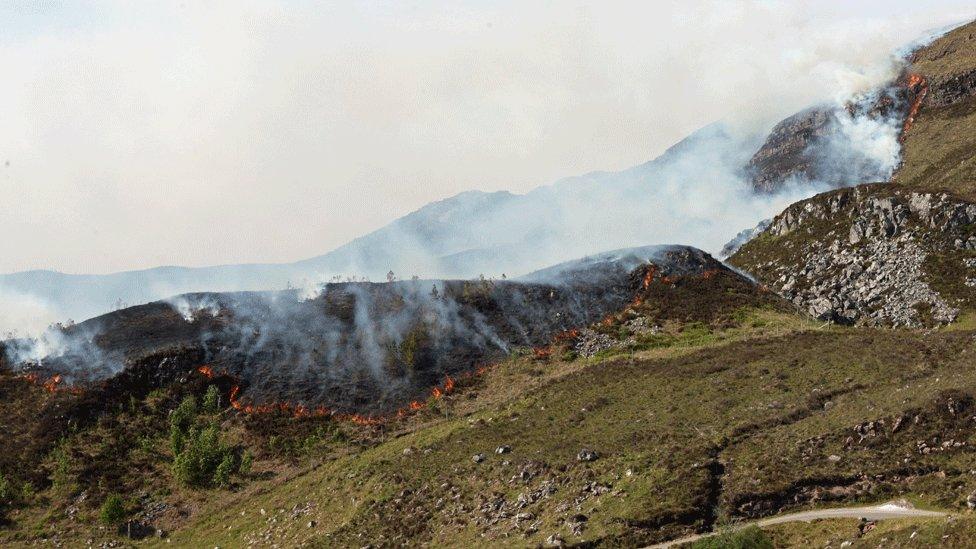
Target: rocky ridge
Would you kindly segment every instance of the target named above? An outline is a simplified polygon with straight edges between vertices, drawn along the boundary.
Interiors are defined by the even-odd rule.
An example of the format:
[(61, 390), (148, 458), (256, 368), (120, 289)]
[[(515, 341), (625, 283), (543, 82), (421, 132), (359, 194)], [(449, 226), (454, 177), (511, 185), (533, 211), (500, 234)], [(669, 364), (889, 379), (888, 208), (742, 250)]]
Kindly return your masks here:
[(793, 205), (776, 217), (768, 228), (731, 258), (731, 263), (752, 273), (762, 282), (801, 309), (820, 319), (849, 324), (918, 327), (952, 323), (972, 300), (972, 287), (968, 282), (976, 276), (976, 252), (976, 204), (957, 199), (945, 193), (912, 192), (881, 185), (869, 185), (826, 193)]

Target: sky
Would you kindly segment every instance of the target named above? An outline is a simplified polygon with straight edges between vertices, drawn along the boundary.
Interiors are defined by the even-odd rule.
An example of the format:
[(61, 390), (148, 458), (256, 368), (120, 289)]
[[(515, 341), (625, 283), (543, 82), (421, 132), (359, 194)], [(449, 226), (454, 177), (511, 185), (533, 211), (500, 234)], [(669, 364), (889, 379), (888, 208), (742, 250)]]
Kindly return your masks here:
[(160, 266), (294, 261), (324, 253), (428, 203), (470, 189), (523, 191), (592, 170), (620, 170), (649, 160), (693, 130), (719, 119), (748, 131), (764, 128), (801, 108), (859, 90), (890, 65), (891, 52), (931, 29), (976, 17), (976, 1), (874, 1), (490, 2), (42, 2), (0, 4), (0, 273), (44, 268), (73, 273), (103, 273)]

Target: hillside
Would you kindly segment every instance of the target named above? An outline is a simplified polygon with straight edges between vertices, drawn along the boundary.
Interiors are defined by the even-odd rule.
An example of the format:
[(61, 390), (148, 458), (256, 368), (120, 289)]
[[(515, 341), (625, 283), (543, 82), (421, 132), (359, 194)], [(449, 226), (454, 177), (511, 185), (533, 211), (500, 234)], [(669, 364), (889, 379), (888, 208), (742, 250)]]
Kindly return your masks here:
[(949, 191), (971, 200), (976, 200), (976, 161), (971, 153), (976, 147), (976, 51), (976, 23), (970, 23), (952, 31), (918, 52), (913, 59), (912, 71), (925, 79), (926, 94), (904, 140), (903, 163), (897, 174), (897, 183), (915, 188)]
[[(974, 330), (962, 329), (935, 333), (830, 327), (765, 306), (722, 304), (707, 279), (688, 279), (688, 283), (652, 285), (665, 299), (649, 299), (633, 310), (659, 323), (660, 329), (634, 335), (617, 321), (598, 330), (619, 345), (587, 358), (568, 352), (515, 354), (404, 419), (363, 426), (338, 417), (293, 418), (289, 411), (239, 414), (227, 405), (229, 386), (188, 367), (181, 380), (111, 401), (95, 396), (101, 411), (96, 422), (81, 422), (69, 431), (52, 430), (56, 417), (79, 397), (67, 391), (48, 392), (3, 372), (2, 415), (11, 440), (3, 457), (6, 527), (0, 530), (0, 542), (9, 547), (49, 540), (68, 545), (145, 537), (141, 544), (362, 546), (403, 544), (532, 546), (556, 542), (633, 546), (676, 537), (728, 521), (835, 502), (872, 502), (907, 496), (919, 505), (960, 511), (974, 490), (971, 418), (976, 387), (971, 367)], [(220, 397), (193, 415), (196, 425), (218, 424), (221, 442), (241, 460), (253, 456), (249, 469), (232, 474), (225, 488), (184, 486), (172, 459), (173, 410), (189, 394), (203, 401), (211, 383)], [(854, 522), (825, 523), (816, 529), (779, 527), (767, 533), (782, 543), (876, 542), (885, 535), (905, 540), (917, 529), (930, 541), (947, 535), (963, 543), (976, 524), (965, 514), (953, 522), (893, 524), (862, 535)], [(98, 513), (112, 493), (124, 494), (124, 512), (116, 522), (100, 523)], [(670, 313), (661, 305), (712, 295), (712, 307), (700, 303)], [(22, 455), (47, 456), (25, 461)]]
[(774, 218), (768, 227), (731, 257), (729, 262), (749, 272), (812, 316), (841, 323), (913, 327), (943, 325), (972, 314), (976, 308), (976, 190), (976, 174), (967, 168), (973, 161), (974, 143), (967, 141), (974, 123), (965, 112), (976, 103), (976, 39), (976, 23), (957, 28), (914, 53), (909, 73), (912, 109), (902, 128), (903, 158), (894, 179), (897, 185), (877, 184), (830, 192), (796, 203)]
[[(350, 262), (386, 273), (395, 252), (445, 269), (539, 267), (523, 277), (333, 282), (297, 290), (193, 293), (120, 310), (50, 331), (40, 340), (7, 339), (0, 349), (0, 546), (434, 547), (640, 547), (702, 533), (717, 535), (690, 544), (696, 547), (971, 547), (976, 536), (976, 193), (969, 170), (976, 148), (957, 146), (968, 142), (976, 51), (976, 23), (959, 28), (913, 54), (913, 65), (886, 87), (844, 105), (810, 109), (778, 124), (764, 141), (737, 142), (720, 126), (706, 128), (652, 162), (618, 173), (592, 173), (522, 195), (469, 193), (429, 206), (328, 255), (302, 264), (312, 271)], [(686, 212), (673, 203), (646, 205), (661, 198), (649, 183), (685, 189), (691, 175), (729, 175), (715, 166), (730, 167), (770, 210), (771, 220), (741, 234), (742, 245), (724, 265), (694, 246), (643, 246), (570, 257), (572, 240), (608, 216), (644, 214), (638, 233), (663, 222), (647, 211)], [(736, 528), (792, 512), (890, 502), (944, 513), (879, 521), (848, 518)], [(878, 129), (885, 145), (904, 144), (897, 167), (852, 150), (845, 128), (860, 123)], [(801, 199), (779, 209), (780, 191), (799, 182)], [(687, 214), (695, 224), (728, 226), (739, 218), (706, 220)], [(597, 246), (604, 233), (595, 232), (579, 246)], [(717, 196), (734, 210), (736, 194)], [(415, 255), (419, 241), (431, 255)], [(607, 209), (630, 202), (634, 210)]]
[(594, 172), (539, 187), (525, 194), (468, 192), (430, 204), (323, 255), (289, 264), (235, 265), (200, 268), (166, 267), (105, 275), (77, 275), (40, 271), (0, 275), (0, 292), (27, 296), (45, 306), (47, 321), (83, 320), (125, 305), (141, 304), (182, 293), (213, 291), (250, 291), (312, 286), (337, 277), (382, 280), (390, 270), (401, 277), (464, 278), (523, 274), (550, 264), (609, 249), (645, 245), (648, 241), (683, 243), (716, 253), (735, 232), (770, 216), (789, 203), (819, 190), (889, 176), (897, 157), (852, 137), (879, 132), (878, 139), (894, 148), (896, 131), (907, 108), (904, 86), (894, 82), (877, 91), (883, 99), (860, 98), (854, 111), (843, 105), (829, 105), (794, 116), (777, 125), (763, 143), (762, 136), (742, 135), (716, 123), (694, 132), (651, 161), (617, 172)]

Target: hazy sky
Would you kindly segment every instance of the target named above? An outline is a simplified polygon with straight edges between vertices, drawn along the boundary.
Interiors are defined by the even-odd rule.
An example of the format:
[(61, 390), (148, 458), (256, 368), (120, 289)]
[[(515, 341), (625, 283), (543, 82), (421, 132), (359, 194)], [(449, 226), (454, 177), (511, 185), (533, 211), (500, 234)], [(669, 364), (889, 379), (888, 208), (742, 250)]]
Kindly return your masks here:
[(524, 191), (559, 178), (600, 169), (621, 169), (648, 160), (692, 130), (722, 117), (754, 128), (810, 104), (860, 87), (885, 66), (892, 50), (932, 28), (976, 16), (976, 1), (650, 2), (363, 2), (234, 2), (3, 2), (0, 14), (0, 273), (41, 267), (85, 274), (172, 264), (189, 265), (291, 261), (323, 253), (432, 201), (469, 189)]

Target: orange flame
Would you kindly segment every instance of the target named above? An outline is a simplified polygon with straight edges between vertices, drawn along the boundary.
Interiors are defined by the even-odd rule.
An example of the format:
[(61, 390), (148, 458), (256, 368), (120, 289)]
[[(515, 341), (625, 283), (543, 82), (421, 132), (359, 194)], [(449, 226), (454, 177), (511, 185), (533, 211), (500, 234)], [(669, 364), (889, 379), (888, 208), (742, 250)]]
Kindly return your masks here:
[(64, 380), (60, 374), (56, 374), (44, 382), (43, 386), (46, 391), (50, 393), (55, 393), (58, 389), (59, 384)]
[(82, 388), (78, 386), (61, 386), (65, 378), (60, 374), (53, 375), (42, 382), (40, 376), (35, 371), (30, 373), (22, 374), (16, 377), (27, 383), (33, 385), (39, 385), (47, 392), (53, 394), (66, 392), (77, 396), (83, 392)]
[(204, 375), (209, 379), (213, 379), (215, 375), (214, 371), (209, 365), (204, 365), (197, 368), (197, 371)]
[(908, 78), (906, 86), (910, 92), (916, 95), (911, 105), (903, 126), (901, 138), (903, 140), (912, 126), (925, 98), (928, 94), (929, 88), (927, 81), (921, 74), (911, 74)]
[(536, 359), (546, 359), (550, 357), (552, 353), (551, 347), (538, 347), (533, 349), (533, 354)]
[(653, 279), (656, 269), (653, 265), (646, 272), (643, 278), (642, 283), (642, 289), (648, 289)]
[[(657, 266), (652, 264), (647, 269), (644, 274), (639, 290), (630, 304), (631, 307), (639, 307), (644, 301), (644, 293), (650, 288), (657, 271)], [(608, 326), (612, 324), (612, 319), (609, 317), (604, 320), (604, 324)], [(662, 277), (662, 281), (666, 280)]]
[(580, 333), (578, 329), (571, 329), (559, 333), (554, 337), (557, 342), (567, 341), (571, 341), (579, 337)]

